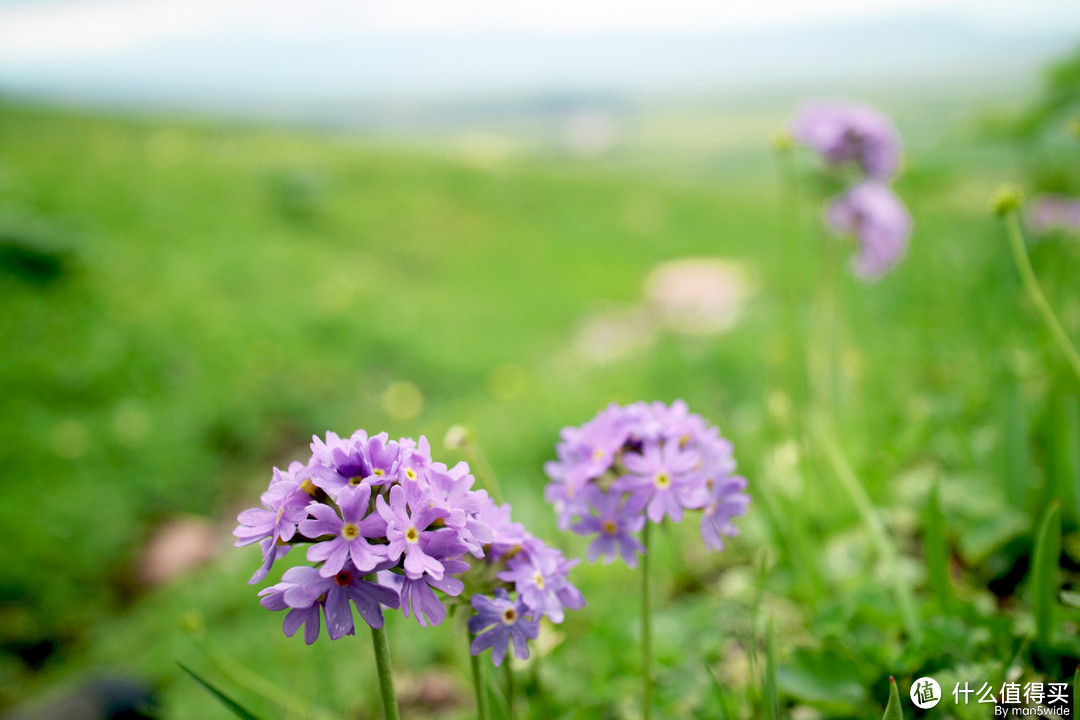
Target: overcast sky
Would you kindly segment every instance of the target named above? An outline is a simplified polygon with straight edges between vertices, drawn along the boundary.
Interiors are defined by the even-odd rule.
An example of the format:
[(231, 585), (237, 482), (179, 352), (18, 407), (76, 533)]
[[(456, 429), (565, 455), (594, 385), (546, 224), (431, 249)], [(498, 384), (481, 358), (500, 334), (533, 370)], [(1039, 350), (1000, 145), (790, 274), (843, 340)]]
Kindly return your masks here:
[[(770, 51), (755, 55), (752, 38), (774, 39), (779, 50), (798, 48), (798, 41), (776, 41), (777, 36), (813, 38), (843, 27), (873, 27), (886, 41), (891, 25), (906, 27), (910, 37), (896, 39), (892, 63), (909, 61), (901, 55), (910, 46), (913, 65), (932, 56), (923, 51), (922, 27), (954, 27), (980, 34), (984, 46), (1001, 37), (1049, 38), (1046, 53), (1060, 52), (1065, 37), (1080, 40), (1080, 0), (767, 0), (706, 2), (695, 0), (310, 0), (0, 0), (0, 90), (51, 90), (101, 88), (188, 92), (196, 89), (255, 91), (259, 89), (383, 92), (396, 88), (418, 92), (447, 86), (508, 88), (516, 83), (550, 85), (584, 79), (601, 85), (606, 78), (652, 78), (658, 85), (693, 78), (716, 83), (723, 73), (702, 71), (708, 64), (768, 64)], [(732, 47), (742, 41), (745, 63), (709, 44), (702, 38), (719, 38)], [(1009, 46), (986, 56), (1008, 63)], [(791, 71), (798, 73), (799, 58), (791, 58)], [(947, 49), (952, 40), (939, 38), (940, 49)], [(788, 72), (783, 65), (774, 65), (776, 74)], [(984, 62), (973, 54), (965, 62)]]

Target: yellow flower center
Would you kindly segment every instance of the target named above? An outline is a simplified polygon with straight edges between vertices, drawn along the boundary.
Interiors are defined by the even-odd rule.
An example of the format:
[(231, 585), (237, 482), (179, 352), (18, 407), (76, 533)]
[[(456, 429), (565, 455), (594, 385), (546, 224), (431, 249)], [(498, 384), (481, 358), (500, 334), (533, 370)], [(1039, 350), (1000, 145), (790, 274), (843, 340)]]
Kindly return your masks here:
[(410, 526), (407, 530), (405, 534), (405, 538), (408, 542), (413, 543), (418, 542), (419, 538), (419, 533), (415, 527)]
[(533, 577), (534, 582), (537, 588), (542, 590), (545, 586), (543, 575), (539, 572), (534, 572)]
[(373, 475), (377, 477), (381, 477), (385, 476), (385, 471), (381, 469), (377, 468), (373, 470)]
[(356, 524), (352, 523), (345, 523), (340, 534), (347, 540), (354, 540), (359, 534), (359, 530)]
[(668, 474), (664, 472), (659, 472), (656, 476), (654, 481), (655, 485), (658, 489), (665, 489), (671, 485), (671, 478)]
[(609, 535), (613, 535), (617, 533), (618, 528), (615, 522), (611, 520), (606, 520), (602, 522), (602, 526), (603, 532)]
[(355, 476), (349, 479), (349, 485), (354, 486), (358, 486), (362, 483), (363, 479), (361, 476)]
[(411, 468), (406, 468), (405, 473), (407, 479), (412, 480), (416, 480), (418, 476), (416, 472)]
[(605, 450), (597, 448), (593, 453), (592, 457), (594, 461), (602, 460), (605, 456)]
[(516, 609), (512, 607), (509, 607), (504, 610), (502, 614), (502, 622), (507, 625), (511, 625), (514, 624), (517, 618)]

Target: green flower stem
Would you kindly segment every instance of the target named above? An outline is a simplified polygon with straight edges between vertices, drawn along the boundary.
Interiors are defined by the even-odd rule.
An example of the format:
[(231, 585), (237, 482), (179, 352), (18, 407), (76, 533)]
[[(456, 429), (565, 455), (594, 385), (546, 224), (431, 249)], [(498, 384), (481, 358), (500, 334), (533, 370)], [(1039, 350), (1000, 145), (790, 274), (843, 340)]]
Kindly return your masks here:
[(1072, 370), (1080, 381), (1080, 357), (1053, 311), (1041, 289), (1035, 274), (1028, 255), (1017, 213), (1013, 210), (1007, 213), (1004, 217), (1015, 262), (1024, 286), (1036, 308)]
[(642, 667), (643, 689), (643, 720), (651, 720), (654, 689), (652, 671), (652, 639), (650, 609), (649, 563), (649, 537), (650, 523), (646, 521), (642, 534), (642, 541), (645, 551), (641, 560), (642, 580)]
[[(470, 661), (473, 684), (477, 708), (477, 716), (478, 720), (488, 720), (489, 716), (487, 702), (487, 696), (484, 685), (482, 671), (480, 664), (480, 659), (478, 655), (473, 655), (470, 650)], [(467, 638), (471, 639), (471, 634)], [(509, 663), (509, 658), (505, 661)]]
[(372, 628), (372, 637), (378, 677), (383, 704), (385, 720), (400, 720), (398, 706), (393, 681), (390, 657), (390, 651), (386, 633), (384, 628)]
[(504, 664), (505, 684), (505, 689), (509, 719), (514, 720), (515, 714), (514, 702), (515, 696), (515, 689), (514, 676), (511, 659), (508, 656)]

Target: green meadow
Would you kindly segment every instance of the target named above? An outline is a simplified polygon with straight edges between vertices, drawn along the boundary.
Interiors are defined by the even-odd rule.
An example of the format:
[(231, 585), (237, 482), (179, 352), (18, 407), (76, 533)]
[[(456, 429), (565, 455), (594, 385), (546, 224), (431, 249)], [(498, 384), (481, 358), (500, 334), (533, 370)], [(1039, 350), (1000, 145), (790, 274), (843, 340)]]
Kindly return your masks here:
[[(311, 645), (282, 636), (280, 615), (262, 610), (247, 579), (259, 563), (257, 550), (231, 548), (235, 514), (256, 502), (274, 467), (303, 459), (312, 433), (368, 431), (430, 438), (436, 457), (490, 467), (518, 520), (571, 557), (584, 557), (586, 540), (559, 532), (541, 494), (561, 427), (581, 424), (610, 402), (684, 399), (730, 438), (754, 499), (737, 537), (719, 554), (706, 554), (693, 518), (654, 534), (654, 612), (659, 718), (881, 718), (892, 674), (905, 694), (912, 679), (932, 674), (948, 696), (936, 717), (983, 718), (986, 708), (951, 703), (952, 684), (1071, 678), (1078, 655), (1080, 411), (1078, 388), (1020, 284), (991, 196), (1003, 182), (1034, 192), (1040, 167), (1069, 186), (1080, 143), (1058, 135), (1022, 144), (987, 130), (983, 106), (973, 98), (946, 108), (916, 96), (889, 105), (909, 149), (896, 188), (916, 225), (905, 262), (876, 283), (859, 282), (847, 269), (851, 247), (824, 234), (821, 208), (838, 187), (807, 152), (774, 153), (771, 141), (794, 107), (703, 107), (620, 117), (613, 146), (587, 156), (510, 135), (472, 134), (433, 143), (215, 121), (123, 116), (0, 103), (0, 630), (0, 709), (46, 700), (91, 676), (122, 673), (156, 685), (163, 719), (226, 717), (228, 712), (178, 668), (179, 659), (264, 718), (378, 718), (378, 688), (367, 634)], [(582, 563), (571, 575), (589, 602), (559, 626), (547, 626), (529, 662), (514, 666), (518, 718), (639, 718), (639, 575), (625, 566)], [(474, 718), (466, 637), (459, 618), (427, 629), (391, 610), (387, 625), (405, 718)], [(737, 268), (744, 299), (724, 332), (691, 335), (659, 323), (645, 296), (646, 280), (660, 263), (687, 258), (717, 258)], [(1051, 234), (1029, 248), (1039, 280), (1073, 340), (1080, 340), (1080, 243)], [(210, 559), (161, 583), (145, 580), (146, 549), (160, 529), (182, 519), (211, 530)], [(1060, 555), (1035, 545), (1045, 517), (1061, 525)], [(475, 442), (465, 454), (442, 443), (451, 426), (467, 425)]]

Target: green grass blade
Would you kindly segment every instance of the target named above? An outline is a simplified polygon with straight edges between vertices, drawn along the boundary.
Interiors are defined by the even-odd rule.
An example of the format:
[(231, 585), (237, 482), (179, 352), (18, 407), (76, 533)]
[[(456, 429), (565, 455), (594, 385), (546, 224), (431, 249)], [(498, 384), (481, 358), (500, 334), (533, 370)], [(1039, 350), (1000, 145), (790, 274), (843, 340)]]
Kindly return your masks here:
[(1039, 528), (1032, 563), (1031, 585), (1032, 601), (1035, 615), (1036, 635), (1039, 643), (1045, 646), (1052, 644), (1056, 629), (1055, 625), (1061, 540), (1060, 505), (1056, 501), (1047, 508)]
[(178, 660), (176, 660), (177, 664), (191, 677), (210, 693), (216, 697), (222, 704), (232, 711), (235, 715), (243, 720), (260, 720), (258, 717), (246, 709), (208, 681), (203, 678)]
[(1063, 517), (1067, 519), (1077, 518), (1077, 489), (1080, 485), (1080, 404), (1075, 394), (1065, 389), (1058, 389), (1050, 400), (1050, 418), (1048, 432), (1047, 502), (1056, 500), (1061, 504)]
[(770, 617), (766, 629), (765, 648), (766, 662), (764, 682), (764, 695), (767, 711), (766, 717), (770, 720), (779, 720), (779, 711), (780, 705), (777, 678), (776, 645), (774, 623)]
[(926, 512), (925, 523), (924, 548), (930, 587), (941, 611), (948, 611), (950, 605), (949, 554), (946, 537), (946, 521), (941, 507), (939, 486), (936, 482), (931, 492)]
[(705, 669), (710, 681), (717, 701), (718, 715), (718, 720), (730, 720), (733, 716), (729, 703), (728, 695), (712, 667), (706, 664)]
[(1016, 507), (1025, 507), (1031, 485), (1032, 461), (1030, 453), (1030, 430), (1027, 415), (1027, 410), (1021, 381), (1010, 371), (1002, 381), (1005, 385), (1001, 421), (1001, 439), (999, 450), (998, 466), (1000, 470), (999, 480), (1006, 498)]
[(889, 700), (882, 720), (903, 720), (903, 716), (901, 708), (901, 702), (896, 682), (894, 677), (890, 676), (890, 691)]

